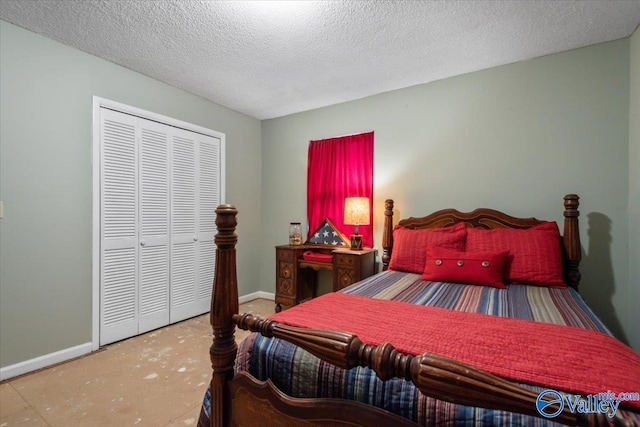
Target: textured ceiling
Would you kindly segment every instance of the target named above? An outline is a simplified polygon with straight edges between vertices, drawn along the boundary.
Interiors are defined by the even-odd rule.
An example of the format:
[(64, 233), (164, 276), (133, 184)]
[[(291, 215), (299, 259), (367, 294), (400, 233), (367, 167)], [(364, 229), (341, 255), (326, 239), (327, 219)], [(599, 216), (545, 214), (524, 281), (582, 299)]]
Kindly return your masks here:
[(630, 36), (640, 22), (640, 1), (263, 1), (111, 0), (0, 0), (0, 17), (4, 20), (198, 95), (229, 108), (260, 119), (277, 117), (483, 69)]

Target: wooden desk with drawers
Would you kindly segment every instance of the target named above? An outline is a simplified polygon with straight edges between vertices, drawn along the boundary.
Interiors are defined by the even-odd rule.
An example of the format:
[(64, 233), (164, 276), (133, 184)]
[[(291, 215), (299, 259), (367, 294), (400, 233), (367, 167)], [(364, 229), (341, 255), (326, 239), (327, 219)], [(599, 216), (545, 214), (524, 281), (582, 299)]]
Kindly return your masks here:
[[(281, 245), (276, 247), (276, 281), (275, 308), (276, 312), (280, 312), (283, 305), (292, 306), (316, 296), (317, 272), (322, 269), (333, 271), (333, 291), (337, 291), (366, 278), (376, 273), (376, 249), (351, 250), (315, 245)], [(302, 256), (305, 251), (313, 251), (332, 255), (332, 262), (305, 261)]]

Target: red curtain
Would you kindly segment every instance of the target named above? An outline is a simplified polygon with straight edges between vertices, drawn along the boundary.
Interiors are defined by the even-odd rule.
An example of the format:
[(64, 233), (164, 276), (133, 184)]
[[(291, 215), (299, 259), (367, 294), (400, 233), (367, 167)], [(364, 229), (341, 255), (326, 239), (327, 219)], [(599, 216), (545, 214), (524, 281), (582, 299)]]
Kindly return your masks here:
[(315, 232), (325, 218), (329, 218), (339, 230), (347, 236), (354, 233), (355, 225), (344, 225), (344, 202), (346, 197), (369, 197), (370, 215), (369, 225), (359, 225), (359, 232), (363, 237), (363, 247), (373, 247), (373, 148), (374, 132), (359, 134), (314, 141), (310, 142), (308, 154), (307, 200), (307, 209), (309, 233)]

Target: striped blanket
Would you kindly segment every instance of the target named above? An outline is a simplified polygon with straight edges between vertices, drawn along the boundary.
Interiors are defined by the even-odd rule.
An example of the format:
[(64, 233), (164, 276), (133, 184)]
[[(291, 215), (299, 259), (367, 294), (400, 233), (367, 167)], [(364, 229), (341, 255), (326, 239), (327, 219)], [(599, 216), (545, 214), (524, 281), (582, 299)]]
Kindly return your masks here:
[[(264, 337), (259, 334), (251, 334), (240, 346), (235, 370), (244, 370), (260, 380), (271, 379), (278, 388), (288, 395), (296, 397), (334, 397), (354, 400), (383, 408), (425, 426), (486, 426), (509, 425), (550, 426), (557, 425), (554, 421), (500, 411), (457, 405), (424, 396), (409, 382), (399, 379), (381, 382), (369, 368), (356, 368), (346, 371), (321, 361), (314, 356), (282, 340)], [(480, 313), (584, 328), (611, 334), (573, 289), (562, 289), (512, 285), (504, 289), (446, 283), (420, 281), (419, 275), (394, 271), (386, 271), (340, 291), (349, 294), (398, 301), (475, 313)], [(619, 410), (640, 426), (640, 415)], [(543, 391), (540, 387), (522, 384), (535, 391)], [(205, 412), (208, 403), (205, 397)]]

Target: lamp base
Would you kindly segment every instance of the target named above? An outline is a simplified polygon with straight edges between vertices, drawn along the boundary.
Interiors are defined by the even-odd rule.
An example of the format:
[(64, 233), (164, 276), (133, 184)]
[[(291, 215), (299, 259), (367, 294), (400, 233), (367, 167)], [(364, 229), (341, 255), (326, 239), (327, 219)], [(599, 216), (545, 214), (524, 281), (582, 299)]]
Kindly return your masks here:
[(354, 250), (362, 250), (362, 235), (356, 234), (351, 234), (350, 237), (351, 249)]

